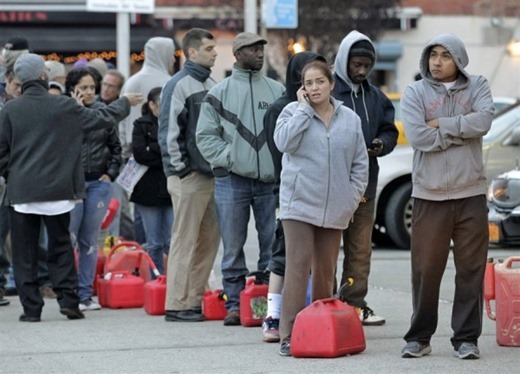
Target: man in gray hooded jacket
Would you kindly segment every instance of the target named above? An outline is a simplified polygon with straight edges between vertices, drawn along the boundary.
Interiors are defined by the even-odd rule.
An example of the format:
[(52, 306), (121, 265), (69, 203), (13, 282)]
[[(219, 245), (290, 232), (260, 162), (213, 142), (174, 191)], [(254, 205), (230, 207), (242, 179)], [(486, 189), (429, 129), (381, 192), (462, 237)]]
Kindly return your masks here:
[(428, 43), (421, 55), (420, 68), (423, 79), (408, 86), (401, 101), (406, 136), (414, 149), (412, 177), (414, 202), (411, 239), (413, 310), (410, 328), (404, 338), (407, 343), (402, 352), (402, 357), (407, 358), (421, 357), (431, 352), (430, 340), (436, 329), (438, 320), (438, 305), (440, 284), (450, 250), (450, 242), (453, 241), (453, 254), (456, 271), (455, 288), (451, 325), (454, 333), (451, 339), (455, 356), (464, 359), (478, 359), (480, 354), (477, 343), (482, 330), (482, 318), (483, 308), (482, 289), (488, 246), (488, 235), (486, 195), (486, 180), (482, 157), (482, 137), (489, 131), (494, 111), (494, 107), (488, 82), (484, 77), (469, 74), (464, 70), (468, 63), (468, 57), (463, 43), (455, 34), (447, 33), (438, 36)]

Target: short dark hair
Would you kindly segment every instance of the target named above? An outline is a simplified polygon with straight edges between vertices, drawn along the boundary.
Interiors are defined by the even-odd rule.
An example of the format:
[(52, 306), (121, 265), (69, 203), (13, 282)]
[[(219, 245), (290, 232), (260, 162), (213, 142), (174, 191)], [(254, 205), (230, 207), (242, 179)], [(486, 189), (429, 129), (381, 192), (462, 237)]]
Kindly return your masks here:
[(182, 40), (182, 48), (186, 59), (190, 58), (188, 54), (189, 48), (193, 48), (198, 49), (202, 44), (202, 39), (205, 38), (210, 40), (214, 40), (214, 36), (207, 30), (199, 28), (192, 28), (185, 34)]
[(66, 77), (65, 84), (66, 91), (69, 95), (72, 91), (73, 93), (74, 88), (84, 76), (91, 76), (95, 83), (96, 79), (95, 75), (90, 69), (84, 68), (76, 68), (74, 69), (73, 69), (68, 73)]

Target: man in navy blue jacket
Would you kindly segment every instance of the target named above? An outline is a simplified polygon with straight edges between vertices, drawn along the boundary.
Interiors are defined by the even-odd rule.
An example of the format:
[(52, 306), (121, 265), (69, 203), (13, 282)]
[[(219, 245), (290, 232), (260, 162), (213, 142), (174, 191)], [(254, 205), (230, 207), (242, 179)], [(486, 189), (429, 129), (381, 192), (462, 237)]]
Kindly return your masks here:
[(371, 239), (375, 208), (375, 199), (379, 168), (377, 158), (386, 155), (392, 151), (397, 143), (398, 131), (394, 123), (394, 108), (390, 101), (383, 92), (373, 85), (369, 83), (367, 79), (374, 66), (376, 59), (375, 49), (370, 39), (366, 36), (355, 30), (347, 35), (341, 43), (335, 61), (335, 84), (333, 95), (337, 99), (342, 100), (344, 105), (355, 111), (361, 119), (363, 132), (369, 156), (369, 182), (363, 198), (349, 226), (343, 233), (344, 252), (343, 271), (340, 284), (344, 286), (349, 278), (355, 280), (352, 286), (340, 288), (340, 297), (348, 303), (362, 310), (361, 318), (364, 325), (381, 325), (385, 323), (385, 318), (376, 315), (367, 305), (365, 299), (368, 289), (372, 244)]

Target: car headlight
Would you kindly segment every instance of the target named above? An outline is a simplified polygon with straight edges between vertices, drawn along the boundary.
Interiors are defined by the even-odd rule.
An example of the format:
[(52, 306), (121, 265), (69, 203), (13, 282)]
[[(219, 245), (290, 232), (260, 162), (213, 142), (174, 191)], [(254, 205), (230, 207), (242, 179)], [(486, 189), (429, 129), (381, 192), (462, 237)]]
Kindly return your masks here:
[(520, 179), (497, 178), (492, 181), (490, 189), (490, 194), (491, 200), (496, 206), (504, 208), (513, 208), (520, 205)]

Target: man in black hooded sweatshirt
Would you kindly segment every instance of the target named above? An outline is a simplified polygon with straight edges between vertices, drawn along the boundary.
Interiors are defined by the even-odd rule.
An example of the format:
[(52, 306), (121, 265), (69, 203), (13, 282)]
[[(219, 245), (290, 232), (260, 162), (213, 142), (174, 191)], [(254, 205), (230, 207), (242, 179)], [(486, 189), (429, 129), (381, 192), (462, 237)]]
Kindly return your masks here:
[[(355, 29), (347, 35), (340, 44), (335, 62), (335, 86), (333, 92), (335, 98), (342, 101), (344, 105), (355, 111), (361, 119), (363, 132), (369, 156), (369, 182), (363, 198), (349, 226), (343, 233), (343, 242), (344, 258), (341, 285), (348, 285), (340, 289), (340, 298), (349, 304), (362, 309), (361, 319), (364, 325), (381, 325), (385, 323), (385, 319), (375, 314), (368, 306), (365, 300), (368, 289), (368, 278), (370, 270), (372, 243), (371, 239), (375, 208), (375, 199), (379, 168), (377, 158), (386, 155), (392, 151), (397, 143), (398, 131), (394, 123), (394, 116), (395, 110), (391, 102), (381, 90), (369, 83), (367, 78), (373, 69), (376, 59), (375, 49), (369, 38)], [(353, 279), (354, 283), (349, 285), (347, 279)]]

